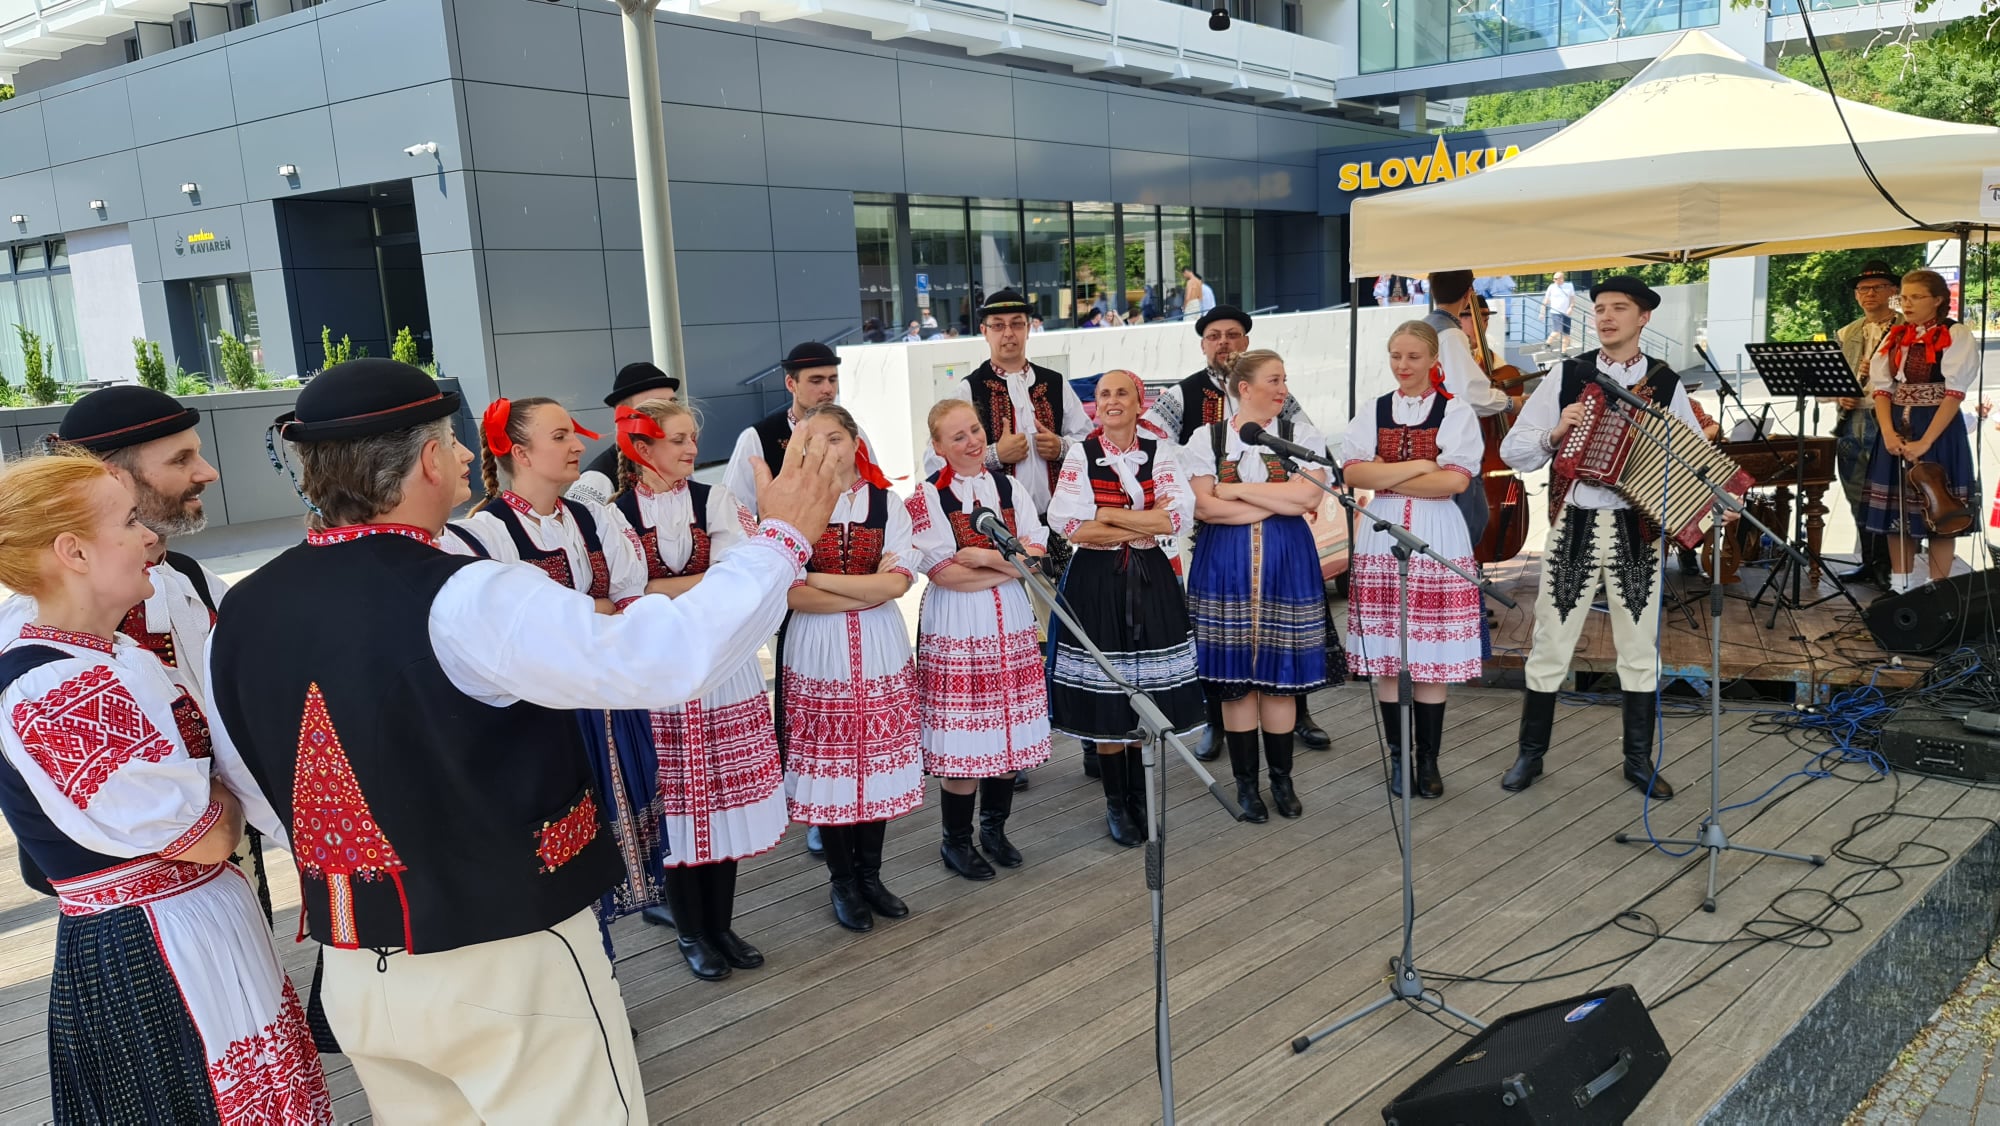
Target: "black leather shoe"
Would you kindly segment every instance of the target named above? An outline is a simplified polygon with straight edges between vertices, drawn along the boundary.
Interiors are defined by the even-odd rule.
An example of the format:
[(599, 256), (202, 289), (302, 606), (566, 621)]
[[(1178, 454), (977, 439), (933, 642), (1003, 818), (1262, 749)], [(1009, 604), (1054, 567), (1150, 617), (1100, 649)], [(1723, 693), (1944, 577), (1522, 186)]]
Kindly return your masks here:
[(893, 919), (906, 917), (911, 912), (906, 903), (889, 891), (876, 874), (872, 873), (858, 877), (857, 884), (861, 896), (874, 914)]
[(964, 878), (976, 881), (988, 881), (995, 878), (996, 872), (989, 862), (973, 847), (970, 833), (958, 839), (948, 837), (943, 840), (940, 847), (941, 858), (948, 867)]
[(843, 928), (858, 932), (867, 932), (873, 929), (873, 918), (869, 905), (861, 895), (855, 880), (848, 879), (831, 881), (831, 901), (836, 920)]
[(1018, 771), (1011, 783), (1012, 789), (1017, 792), (1026, 791), (1030, 786), (1028, 770)]
[(646, 923), (671, 928), (677, 927), (672, 911), (668, 906), (661, 904), (646, 907), (642, 909), (641, 916)]
[(683, 936), (676, 939), (676, 944), (692, 973), (701, 980), (718, 981), (728, 978), (732, 972), (731, 965), (724, 955), (704, 936), (689, 937)]
[(1018, 867), (1023, 863), (1023, 855), (1007, 838), (1005, 828), (1011, 813), (1014, 791), (1008, 780), (1003, 778), (988, 778), (980, 782), (979, 843), (993, 863), (1009, 868)]
[(1656, 772), (1653, 758), (1657, 699), (1653, 692), (1623, 692), (1623, 776), (1636, 789), (1649, 795), (1652, 801), (1670, 801), (1675, 795), (1674, 788)]
[(738, 969), (752, 969), (761, 967), (765, 962), (765, 957), (759, 950), (745, 941), (731, 929), (708, 937), (731, 967)]
[(1293, 735), (1298, 743), (1308, 750), (1321, 751), (1330, 749), (1332, 741), (1330, 734), (1320, 727), (1310, 712), (1307, 699), (1302, 696), (1297, 698), (1297, 713)]

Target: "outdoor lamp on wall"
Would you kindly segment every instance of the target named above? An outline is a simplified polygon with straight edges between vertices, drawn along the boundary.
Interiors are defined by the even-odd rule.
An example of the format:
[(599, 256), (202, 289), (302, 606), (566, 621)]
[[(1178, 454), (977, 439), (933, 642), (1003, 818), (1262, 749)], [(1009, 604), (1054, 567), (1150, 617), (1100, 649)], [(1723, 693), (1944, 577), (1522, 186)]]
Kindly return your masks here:
[(1208, 22), (1210, 30), (1220, 32), (1229, 30), (1231, 26), (1231, 17), (1226, 6), (1218, 5), (1212, 12)]
[(281, 177), (289, 179), (296, 179), (299, 175), (298, 167), (294, 164), (283, 164), (278, 167), (278, 173)]
[(10, 216), (9, 221), (15, 225), (25, 227), (27, 223), (27, 216), (18, 213)]
[(192, 196), (197, 195), (201, 189), (196, 182), (184, 182), (180, 187), (180, 192), (185, 195)]
[(101, 199), (92, 199), (89, 204), (90, 209), (102, 216), (106, 209), (106, 202)]

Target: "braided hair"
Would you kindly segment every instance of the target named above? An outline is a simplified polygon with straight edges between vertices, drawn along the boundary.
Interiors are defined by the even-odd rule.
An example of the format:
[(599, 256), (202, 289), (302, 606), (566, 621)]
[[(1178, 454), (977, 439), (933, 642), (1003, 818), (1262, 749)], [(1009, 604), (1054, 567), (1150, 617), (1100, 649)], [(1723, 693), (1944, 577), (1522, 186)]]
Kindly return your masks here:
[[(684, 416), (694, 420), (698, 435), (700, 423), (699, 417), (691, 406), (676, 400), (664, 398), (650, 398), (633, 405), (631, 409), (646, 415), (664, 428), (669, 420)], [(621, 441), (617, 461), (617, 479), (615, 483), (615, 496), (627, 492), (641, 479), (644, 468), (630, 458)]]
[[(485, 495), (470, 511), (478, 512), (497, 500), (503, 491), (498, 458), (492, 450), (489, 438), (482, 427), (480, 451), (481, 474)], [(508, 438), (518, 446), (529, 439), (529, 419), (537, 408), (547, 405), (559, 405), (556, 400), (546, 397), (527, 397), (511, 400), (511, 408), (505, 430)], [(513, 472), (511, 452), (507, 457), (507, 477), (511, 479)]]

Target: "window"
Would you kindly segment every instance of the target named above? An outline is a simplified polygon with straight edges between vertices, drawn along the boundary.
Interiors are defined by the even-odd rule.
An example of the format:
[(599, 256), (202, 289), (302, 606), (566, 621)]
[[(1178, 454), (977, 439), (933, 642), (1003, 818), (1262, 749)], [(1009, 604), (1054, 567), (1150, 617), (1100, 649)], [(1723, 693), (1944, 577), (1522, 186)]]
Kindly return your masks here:
[(47, 244), (48, 250), (48, 268), (53, 270), (60, 269), (67, 269), (69, 263), (67, 253), (66, 239), (56, 239)]
[(185, 14), (176, 17), (173, 24), (173, 42), (176, 47), (188, 45), (195, 42), (195, 36), (193, 18), (191, 14)]
[(123, 40), (125, 58), (127, 62), (132, 62), (142, 58), (138, 36), (134, 34)]
[(47, 252), (46, 245), (42, 243), (34, 243), (16, 247), (13, 254), (15, 271), (19, 273), (38, 272), (47, 269)]
[(50, 373), (60, 382), (74, 384), (85, 378), (76, 323), (74, 299), (65, 239), (16, 245), (0, 253), (0, 276), (14, 275), (0, 283), (0, 372), (22, 372), (25, 358), (14, 325), (22, 325), (37, 334), (52, 354)]
[(234, 5), (232, 27), (237, 28), (247, 27), (257, 22), (257, 10), (255, 0), (244, 0)]

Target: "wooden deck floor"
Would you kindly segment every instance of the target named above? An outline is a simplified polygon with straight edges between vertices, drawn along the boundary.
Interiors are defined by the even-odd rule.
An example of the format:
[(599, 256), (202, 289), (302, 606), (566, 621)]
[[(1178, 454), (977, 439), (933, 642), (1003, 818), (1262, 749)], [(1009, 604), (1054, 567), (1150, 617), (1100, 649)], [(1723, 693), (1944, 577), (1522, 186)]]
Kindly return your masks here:
[[(852, 936), (831, 921), (823, 869), (804, 854), (801, 832), (743, 868), (737, 928), (769, 955), (768, 967), (713, 985), (691, 979), (664, 932), (627, 919), (615, 927), (621, 984), (636, 1029), (652, 1117), (685, 1122), (1150, 1122), (1160, 1115), (1153, 1061), (1150, 945), (1140, 855), (1103, 839), (1098, 786), (1081, 777), (1074, 745), (1065, 743), (1018, 804), (1013, 834), (1030, 863), (985, 885), (956, 879), (936, 860), (937, 816), (930, 806), (892, 826), (885, 877), (916, 909), (910, 918)], [(1455, 1037), (1419, 1013), (1386, 1011), (1296, 1057), (1287, 1042), (1380, 994), (1397, 943), (1399, 883), (1366, 688), (1349, 685), (1316, 701), (1335, 750), (1301, 754), (1297, 774), (1306, 817), (1258, 826), (1236, 824), (1174, 763), (1167, 918), (1179, 1111), (1187, 1121), (1368, 1122)], [(1513, 755), (1518, 695), (1474, 688), (1456, 695), (1447, 725), (1447, 797), (1418, 806), (1419, 967), (1465, 973), (1541, 949), (1638, 904), (1676, 938), (1728, 939), (1787, 888), (1826, 888), (1858, 869), (1838, 859), (1821, 868), (1729, 854), (1718, 914), (1702, 913), (1703, 864), (1610, 842), (1617, 831), (1639, 831), (1640, 800), (1618, 777), (1612, 708), (1562, 708), (1548, 775), (1526, 794), (1506, 795), (1495, 781)], [(1818, 950), (1656, 944), (1625, 966), (1527, 986), (1447, 984), (1452, 1004), (1486, 1018), (1616, 981), (1632, 982), (1649, 1001), (1726, 962), (1722, 973), (1653, 1013), (1676, 1060), (1635, 1121), (1677, 1123), (1697, 1119), (1942, 869), (1928, 869), (1861, 905), (1864, 928)], [(55, 912), (17, 883), (8, 840), (0, 902), (0, 1124), (47, 1120), (43, 1005)], [(1738, 843), (1823, 853), (1858, 816), (1888, 807), (1895, 785), (1823, 780), (1731, 818)], [(1725, 793), (1739, 800), (1768, 788), (1806, 758), (1785, 737), (1753, 731), (1750, 711), (1730, 712), (1724, 736)], [(1669, 775), (1687, 795), (1655, 810), (1654, 832), (1684, 834), (1700, 817), (1709, 732), (1705, 716), (1668, 719)], [(1899, 808), (1914, 813), (2000, 815), (2000, 793), (1914, 777), (1903, 781)], [(1514, 978), (1588, 966), (1639, 943), (1615, 930), (1516, 967)], [(366, 1121), (368, 1107), (349, 1066), (327, 1058), (341, 1122)], [(1956, 855), (1984, 829), (1968, 821), (1924, 826), (1920, 837)], [(297, 892), (286, 870), (278, 933), (293, 934)], [(311, 949), (284, 941), (280, 951), (297, 978), (309, 969)]]

